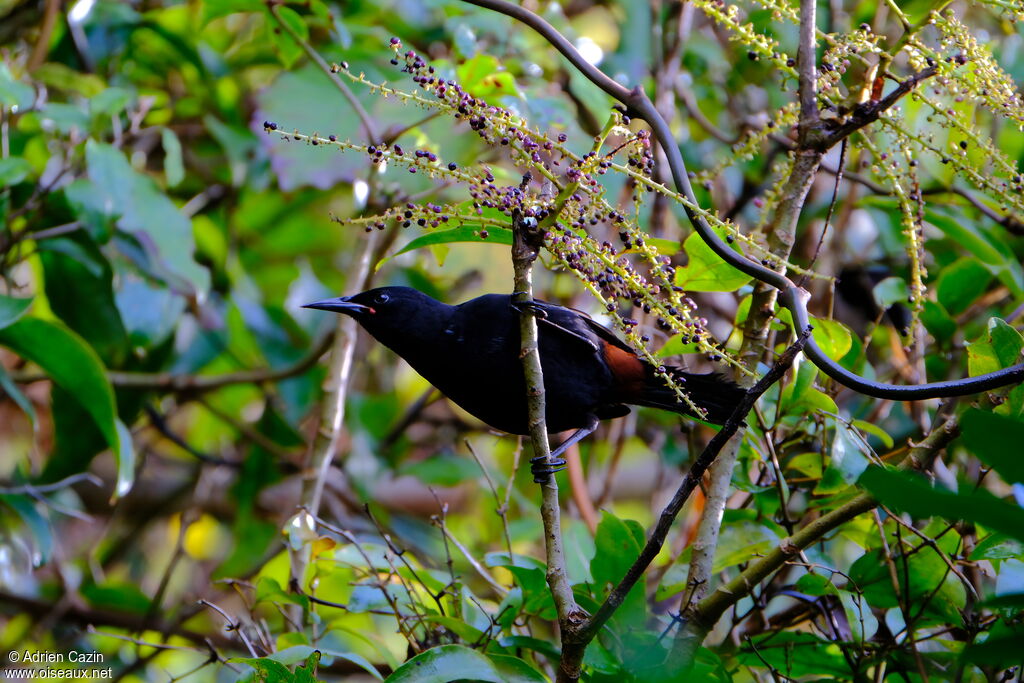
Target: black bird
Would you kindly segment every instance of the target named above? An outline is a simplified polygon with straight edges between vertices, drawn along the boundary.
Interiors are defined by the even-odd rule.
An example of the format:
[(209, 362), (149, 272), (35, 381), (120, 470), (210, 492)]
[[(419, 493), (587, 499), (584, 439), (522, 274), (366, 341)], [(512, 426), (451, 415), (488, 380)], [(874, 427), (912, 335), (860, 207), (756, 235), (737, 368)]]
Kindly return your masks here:
[[(344, 313), (356, 319), (372, 336), (406, 360), (420, 374), (456, 404), (495, 429), (515, 434), (528, 434), (525, 381), (520, 356), (519, 308), (510, 295), (488, 294), (453, 307), (409, 287), (381, 287), (354, 295), (310, 303), (303, 307)], [(628, 404), (653, 407), (685, 415), (694, 414), (657, 375), (654, 368), (606, 328), (585, 315), (564, 307), (536, 300), (528, 305), (538, 319), (540, 357), (544, 376), (547, 426), (551, 432), (577, 430), (551, 454), (554, 460), (569, 446), (593, 432), (600, 420), (628, 415)], [(694, 402), (706, 411), (706, 420), (723, 425), (745, 392), (742, 388), (719, 374), (693, 374), (668, 365), (667, 371), (686, 388)], [(551, 470), (534, 463), (534, 477), (543, 482)]]

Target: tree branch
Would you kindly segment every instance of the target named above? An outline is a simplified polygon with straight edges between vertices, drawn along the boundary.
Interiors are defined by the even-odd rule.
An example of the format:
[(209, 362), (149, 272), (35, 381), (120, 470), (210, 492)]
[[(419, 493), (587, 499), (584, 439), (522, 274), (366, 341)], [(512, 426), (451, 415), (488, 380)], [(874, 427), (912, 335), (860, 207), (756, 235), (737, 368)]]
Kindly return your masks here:
[[(556, 606), (563, 642), (572, 636), (587, 616), (576, 604), (566, 570), (562, 541), (557, 481), (550, 475), (541, 485), (542, 495), (541, 513), (544, 527), (547, 564), (547, 581)], [(528, 306), (523, 306), (520, 315), (521, 354), (527, 390), (528, 425), (535, 456), (542, 465), (550, 466), (551, 462), (545, 414), (545, 394), (542, 368), (539, 353), (537, 322)], [(513, 213), (514, 242), (512, 248), (512, 258), (515, 279), (514, 300), (518, 303), (528, 304), (533, 302), (532, 281), (532, 265), (538, 254), (539, 244), (536, 237), (525, 224), (519, 211)], [(560, 683), (578, 681), (580, 674), (582, 661), (567, 661), (564, 652), (556, 680)]]
[(745, 425), (744, 420), (758, 399), (773, 385), (781, 379), (810, 337), (811, 328), (807, 328), (801, 336), (781, 355), (773, 366), (754, 386), (749, 389), (728, 420), (709, 442), (700, 455), (691, 466), (674, 495), (662, 512), (657, 523), (640, 555), (589, 622), (580, 634), (588, 641), (594, 637), (622, 602), (659, 552), (676, 517), (708, 468), (728, 441)]
[[(849, 502), (813, 521), (789, 537), (784, 539), (770, 552), (692, 608), (686, 610), (674, 653), (685, 661), (692, 661), (692, 657), (711, 629), (729, 608), (748, 595), (762, 581), (770, 576), (801, 551), (844, 523), (875, 507), (879, 502), (869, 494), (863, 492)], [(960, 433), (958, 417), (949, 418), (913, 448), (900, 464), (901, 469), (918, 469), (928, 463)]]
[[(146, 373), (111, 371), (107, 372), (109, 381), (118, 388), (145, 389), (181, 393), (202, 393), (237, 384), (271, 382), (275, 382), (301, 374), (314, 366), (324, 354), (330, 349), (335, 337), (333, 332), (321, 339), (311, 352), (292, 365), (278, 369), (264, 369), (250, 370), (214, 375), (195, 375), (171, 373)], [(33, 378), (15, 378), (22, 382)]]
[[(655, 137), (665, 152), (677, 191), (694, 205), (698, 204), (692, 190), (681, 153), (668, 125), (640, 87), (629, 90), (586, 62), (567, 39), (549, 24), (531, 11), (503, 0), (464, 0), (469, 3), (507, 15), (528, 25), (544, 37), (592, 82), (650, 125)], [(1024, 363), (997, 371), (969, 378), (916, 385), (894, 385), (872, 381), (852, 373), (827, 356), (812, 337), (806, 344), (805, 355), (826, 374), (838, 382), (868, 396), (906, 401), (940, 397), (967, 395), (1024, 381)], [(796, 329), (805, 329), (810, 322), (802, 292), (789, 278), (735, 252), (714, 232), (705, 220), (690, 208), (684, 206), (689, 219), (697, 232), (709, 247), (725, 261), (742, 272), (779, 290), (779, 302), (791, 311)], [(832, 144), (841, 140), (833, 135)]]

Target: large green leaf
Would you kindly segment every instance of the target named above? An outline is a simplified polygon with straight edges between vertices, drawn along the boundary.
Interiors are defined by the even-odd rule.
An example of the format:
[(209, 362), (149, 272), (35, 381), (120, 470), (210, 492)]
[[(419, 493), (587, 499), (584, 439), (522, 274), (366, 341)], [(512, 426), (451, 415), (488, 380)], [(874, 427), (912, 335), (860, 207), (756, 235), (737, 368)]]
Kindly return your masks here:
[(108, 367), (117, 368), (121, 366), (128, 352), (128, 338), (114, 298), (112, 273), (106, 259), (90, 239), (80, 234), (60, 240), (64, 244), (71, 242), (84, 254), (83, 259), (61, 251), (46, 250), (40, 251), (40, 261), (43, 267), (46, 297), (51, 309), (60, 320), (88, 343)]
[(1015, 448), (1007, 448), (1008, 443), (1018, 446), (1024, 443), (1024, 422), (981, 410), (973, 409), (965, 413), (961, 420), (962, 438), (964, 443), (976, 456), (996, 470), (1007, 483), (1024, 483), (1024, 460)]
[(992, 276), (988, 269), (974, 258), (964, 257), (943, 268), (936, 287), (936, 295), (939, 302), (951, 315), (958, 315), (963, 312), (980, 296), (985, 292), (991, 282)]
[(448, 683), (459, 680), (484, 681), (494, 683), (503, 683), (504, 678), (489, 659), (476, 651), (461, 645), (443, 645), (426, 651), (407, 661), (386, 679), (386, 683)]
[(28, 176), (32, 169), (28, 161), (20, 157), (9, 157), (0, 159), (0, 188), (4, 188), (20, 183)]
[(0, 329), (8, 326), (21, 317), (33, 300), (29, 298), (16, 298), (0, 294)]
[(991, 318), (988, 323), (986, 338), (967, 344), (969, 374), (973, 376), (993, 372), (1020, 362), (1020, 356), (1024, 343), (1024, 337), (1016, 330), (1000, 318)]
[(543, 675), (520, 658), (507, 655), (491, 654), (489, 657), (499, 675), (505, 683), (545, 683), (548, 679)]
[(413, 239), (393, 254), (383, 259), (377, 264), (378, 268), (391, 258), (421, 248), (454, 243), (489, 243), (505, 245), (511, 245), (513, 241), (512, 229), (499, 227), (486, 227), (486, 237), (482, 236), (480, 226), (463, 225), (455, 228), (444, 230), (434, 230), (421, 235)]
[(974, 222), (953, 217), (929, 205), (926, 209), (926, 220), (938, 228), (948, 237), (970, 252), (979, 262), (1002, 282), (1017, 297), (1024, 297), (1024, 269), (1004, 240), (989, 234)]
[[(595, 552), (590, 564), (591, 572), (594, 582), (594, 593), (596, 597), (603, 598), (609, 593), (612, 587), (618, 584), (638, 557), (644, 542), (644, 531), (634, 520), (623, 520), (608, 512), (604, 512), (595, 533)], [(616, 617), (632, 621), (643, 617), (644, 612), (643, 587), (641, 582), (632, 588), (619, 610)]]
[(515, 80), (511, 73), (503, 70), (497, 58), (487, 54), (481, 53), (471, 58), (459, 66), (456, 71), (456, 78), (465, 91), (475, 97), (489, 99), (507, 95), (520, 96)]
[(984, 490), (972, 490), (963, 494), (933, 488), (918, 476), (906, 472), (890, 470), (878, 467), (869, 467), (860, 478), (860, 483), (882, 502), (893, 509), (921, 518), (935, 516), (951, 519), (959, 519), (977, 523), (1015, 538), (1024, 540), (1024, 510), (1018, 506), (1001, 500)]
[(692, 233), (684, 242), (684, 249), (688, 257), (687, 265), (677, 270), (676, 277), (676, 284), (690, 291), (734, 291), (750, 281), (750, 277), (727, 263), (711, 249), (697, 233)]
[(35, 98), (35, 93), (32, 87), (15, 79), (11, 73), (6, 61), (0, 63), (0, 105), (22, 109), (30, 108)]
[(0, 344), (11, 349), (19, 355), (39, 365), (53, 381), (73, 396), (91, 416), (118, 459), (118, 479), (114, 495), (121, 496), (127, 493), (133, 484), (135, 459), (130, 433), (117, 416), (114, 392), (106, 376), (105, 368), (96, 353), (77, 335), (61, 323), (34, 317), (24, 317), (0, 331)]
[(88, 175), (98, 196), (110, 212), (119, 216), (117, 226), (137, 239), (144, 248), (156, 274), (178, 286), (204, 292), (209, 282), (209, 273), (193, 261), (193, 236), (191, 222), (157, 186), (150, 178), (135, 171), (120, 150), (112, 146), (90, 140), (86, 143), (86, 159)]

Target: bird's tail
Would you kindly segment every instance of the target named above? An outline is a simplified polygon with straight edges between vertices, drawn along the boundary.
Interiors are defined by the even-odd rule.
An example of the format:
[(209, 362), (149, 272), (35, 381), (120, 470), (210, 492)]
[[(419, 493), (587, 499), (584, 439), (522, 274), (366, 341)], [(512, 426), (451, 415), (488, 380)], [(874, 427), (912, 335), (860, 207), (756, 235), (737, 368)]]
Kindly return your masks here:
[[(665, 366), (669, 373), (685, 390), (695, 404), (705, 410), (707, 421), (716, 424), (724, 424), (747, 391), (720, 373), (697, 374), (686, 372), (679, 367)], [(687, 415), (693, 415), (693, 411), (688, 404), (680, 400), (675, 391), (650, 369), (650, 375), (645, 383), (639, 400), (631, 401), (638, 405), (657, 408)]]

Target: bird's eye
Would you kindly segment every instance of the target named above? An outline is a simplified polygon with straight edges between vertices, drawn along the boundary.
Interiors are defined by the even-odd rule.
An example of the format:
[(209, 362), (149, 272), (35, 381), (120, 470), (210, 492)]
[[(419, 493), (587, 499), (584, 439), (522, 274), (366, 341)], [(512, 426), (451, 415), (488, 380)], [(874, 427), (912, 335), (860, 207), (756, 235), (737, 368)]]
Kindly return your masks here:
[(385, 304), (389, 301), (390, 297), (387, 293), (379, 293), (375, 298), (375, 303), (381, 304)]

